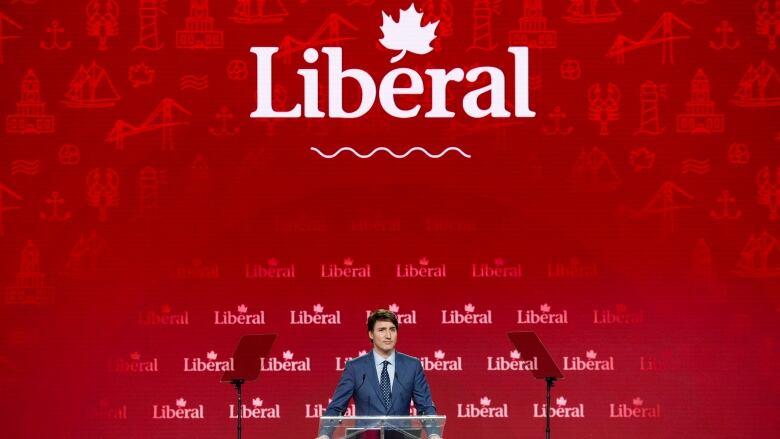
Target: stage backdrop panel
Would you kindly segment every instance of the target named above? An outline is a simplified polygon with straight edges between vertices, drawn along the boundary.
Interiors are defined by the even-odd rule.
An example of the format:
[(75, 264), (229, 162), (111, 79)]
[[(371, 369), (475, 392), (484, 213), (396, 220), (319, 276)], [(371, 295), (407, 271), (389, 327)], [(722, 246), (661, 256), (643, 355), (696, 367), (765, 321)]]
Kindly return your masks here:
[[(653, 438), (677, 436), (724, 438), (777, 436), (778, 293), (780, 285), (780, 58), (777, 46), (780, 6), (777, 1), (649, 0), (332, 0), (5, 0), (0, 7), (0, 114), (0, 384), (3, 437), (217, 438), (233, 436), (237, 413), (243, 412), (245, 437), (312, 437), (347, 360), (371, 350), (365, 323), (370, 310), (389, 307), (400, 315), (398, 350), (421, 359), (439, 413), (448, 416), (445, 438), (541, 437), (549, 410), (555, 437)], [(244, 406), (236, 407), (233, 388), (218, 381), (240, 337), (254, 332), (279, 334), (258, 380), (245, 385)], [(507, 331), (536, 331), (564, 372), (547, 408), (544, 383), (531, 377), (537, 361), (512, 348)]]

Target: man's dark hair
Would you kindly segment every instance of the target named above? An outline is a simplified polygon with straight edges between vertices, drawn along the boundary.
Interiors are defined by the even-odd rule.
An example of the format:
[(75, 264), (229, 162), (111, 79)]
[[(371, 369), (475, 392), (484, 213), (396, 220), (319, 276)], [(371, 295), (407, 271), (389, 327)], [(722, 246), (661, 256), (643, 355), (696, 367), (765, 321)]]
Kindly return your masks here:
[(367, 323), (368, 331), (372, 332), (377, 321), (385, 321), (392, 322), (397, 329), (398, 327), (398, 321), (397, 317), (395, 313), (389, 310), (383, 309), (378, 309), (373, 311), (369, 317)]

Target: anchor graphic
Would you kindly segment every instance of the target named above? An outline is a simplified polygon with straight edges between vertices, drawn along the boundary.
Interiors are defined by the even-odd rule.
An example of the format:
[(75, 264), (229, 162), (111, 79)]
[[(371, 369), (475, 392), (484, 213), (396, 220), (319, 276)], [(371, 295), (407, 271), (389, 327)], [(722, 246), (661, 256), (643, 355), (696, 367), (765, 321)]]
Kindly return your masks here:
[(566, 119), (567, 115), (561, 109), (559, 105), (553, 108), (553, 112), (548, 114), (548, 118), (553, 120), (554, 125), (552, 129), (546, 126), (543, 129), (544, 134), (551, 135), (569, 135), (573, 130), (573, 126), (570, 125), (564, 129), (561, 128), (561, 120)]
[(58, 20), (52, 20), (50, 27), (46, 27), (46, 32), (51, 34), (52, 36), (50, 44), (46, 44), (44, 41), (40, 41), (40, 47), (45, 50), (54, 50), (52, 49), (65, 50), (71, 48), (71, 42), (69, 41), (62, 45), (58, 42), (58, 36), (60, 33), (64, 33), (64, 28), (60, 24)]
[(717, 33), (721, 34), (722, 38), (720, 44), (716, 44), (714, 41), (710, 41), (709, 45), (712, 49), (717, 50), (727, 49), (732, 50), (738, 48), (741, 44), (739, 40), (729, 43), (728, 39), (728, 35), (734, 32), (734, 29), (727, 20), (723, 20), (717, 28), (715, 29)]
[(230, 112), (226, 106), (222, 106), (219, 113), (217, 113), (214, 117), (222, 122), (219, 131), (213, 127), (209, 127), (209, 131), (212, 135), (217, 136), (229, 136), (236, 135), (240, 131), (240, 127), (237, 126), (230, 129), (228, 129), (228, 120), (233, 119), (234, 115)]
[(71, 217), (71, 211), (64, 212), (64, 214), (60, 214), (60, 207), (64, 204), (65, 200), (61, 196), (58, 191), (52, 191), (50, 198), (46, 198), (46, 204), (51, 205), (51, 214), (47, 216), (44, 212), (40, 212), (40, 218), (45, 221), (56, 221), (60, 222), (69, 220)]
[(719, 213), (714, 210), (710, 210), (710, 216), (714, 219), (718, 220), (727, 219), (736, 219), (742, 217), (742, 211), (738, 209), (732, 213), (730, 206), (736, 203), (736, 198), (732, 196), (729, 190), (723, 190), (720, 197), (715, 200), (722, 206), (722, 211), (723, 212)]

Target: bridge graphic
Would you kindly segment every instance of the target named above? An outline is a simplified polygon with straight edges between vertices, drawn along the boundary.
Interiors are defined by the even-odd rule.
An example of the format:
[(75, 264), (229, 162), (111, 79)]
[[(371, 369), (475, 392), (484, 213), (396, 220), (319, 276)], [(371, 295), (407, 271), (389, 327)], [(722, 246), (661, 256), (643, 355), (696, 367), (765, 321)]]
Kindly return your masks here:
[(15, 39), (21, 38), (18, 36), (10, 36), (4, 35), (3, 30), (3, 23), (6, 23), (20, 30), (22, 29), (21, 25), (20, 25), (14, 21), (4, 13), (0, 12), (0, 64), (4, 64), (3, 45), (4, 40)]
[(290, 62), (291, 55), (312, 47), (320, 47), (328, 45), (334, 45), (340, 42), (353, 40), (357, 37), (344, 35), (345, 30), (357, 31), (358, 28), (338, 14), (331, 13), (322, 24), (312, 35), (308, 40), (302, 41), (288, 35), (283, 38), (280, 44), (279, 56), (283, 57), (285, 62)]
[(190, 122), (182, 119), (186, 116), (191, 116), (190, 112), (171, 98), (165, 98), (160, 103), (141, 125), (135, 126), (120, 119), (115, 124), (112, 130), (106, 138), (106, 142), (114, 142), (116, 150), (123, 150), (124, 146), (125, 138), (147, 132), (153, 131), (162, 130), (162, 151), (173, 151), (173, 127), (179, 125), (186, 125)]
[(659, 19), (650, 30), (640, 40), (635, 41), (621, 34), (616, 39), (613, 45), (606, 54), (607, 57), (616, 58), (619, 64), (625, 63), (625, 54), (632, 51), (643, 48), (660, 44), (662, 46), (661, 59), (662, 64), (674, 64), (674, 47), (673, 43), (678, 40), (689, 39), (691, 35), (675, 35), (675, 29), (682, 30), (692, 30), (692, 27), (670, 12), (665, 12)]

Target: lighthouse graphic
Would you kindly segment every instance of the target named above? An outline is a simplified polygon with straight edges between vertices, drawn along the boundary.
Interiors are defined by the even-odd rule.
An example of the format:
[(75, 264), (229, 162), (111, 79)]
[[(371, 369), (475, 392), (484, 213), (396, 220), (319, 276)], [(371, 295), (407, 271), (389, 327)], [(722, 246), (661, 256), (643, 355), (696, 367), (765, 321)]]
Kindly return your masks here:
[(176, 48), (183, 49), (218, 49), (224, 47), (224, 41), (223, 32), (214, 29), (214, 19), (209, 14), (209, 5), (208, 0), (190, 0), (190, 16), (185, 20), (186, 24), (186, 29), (176, 31)]
[(518, 29), (510, 31), (509, 36), (510, 44), (542, 49), (549, 48), (555, 48), (557, 45), (557, 31), (547, 29), (548, 19), (542, 15), (542, 0), (524, 0), (523, 7), (523, 16), (518, 19)]
[(40, 96), (40, 84), (36, 75), (32, 69), (28, 69), (21, 86), (21, 100), (17, 104), (17, 113), (6, 117), (6, 129), (7, 133), (28, 134), (53, 133), (55, 126), (55, 120), (54, 116), (45, 114), (45, 103), (42, 102)]
[(47, 285), (45, 274), (41, 271), (40, 264), (40, 253), (32, 240), (28, 240), (21, 251), (20, 266), (15, 285), (6, 287), (5, 296), (5, 304), (44, 304), (51, 303), (53, 298), (52, 292), (52, 288)]
[(677, 115), (677, 131), (681, 133), (722, 133), (724, 130), (724, 115), (715, 113), (715, 105), (710, 96), (710, 82), (702, 69), (699, 69), (696, 74), (692, 82), (691, 93), (691, 99), (686, 105), (686, 113)]

